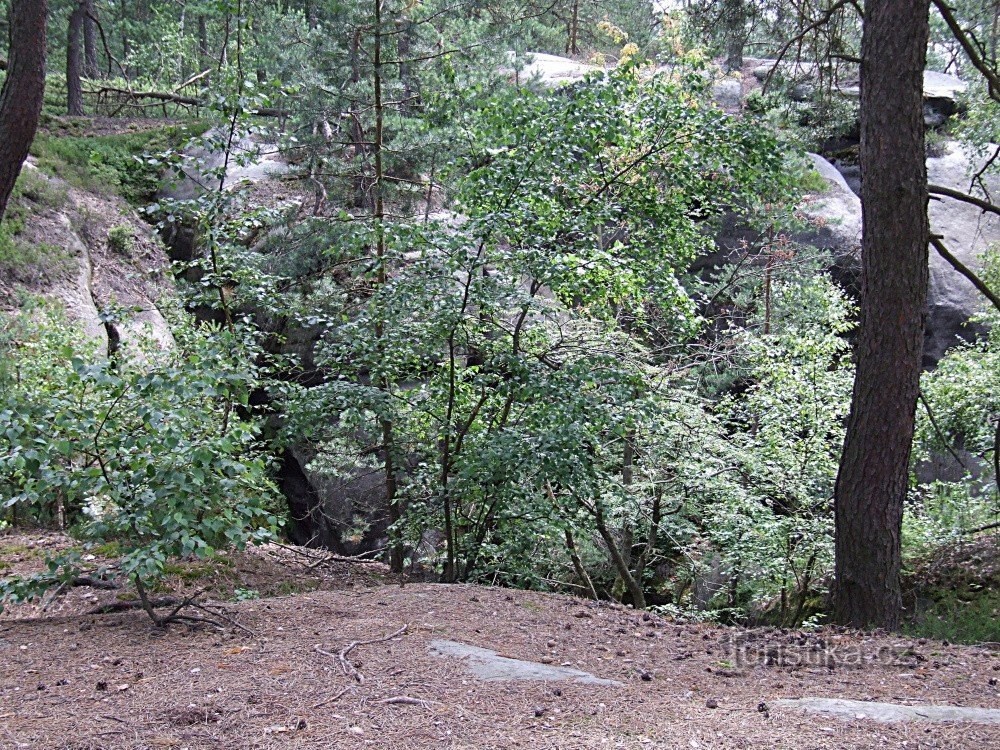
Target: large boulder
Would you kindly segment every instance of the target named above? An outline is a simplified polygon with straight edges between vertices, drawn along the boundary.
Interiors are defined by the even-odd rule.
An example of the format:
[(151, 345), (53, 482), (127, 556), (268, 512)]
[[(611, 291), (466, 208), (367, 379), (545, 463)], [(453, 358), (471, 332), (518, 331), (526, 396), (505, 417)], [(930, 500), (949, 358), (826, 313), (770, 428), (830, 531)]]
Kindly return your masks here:
[[(167, 182), (162, 192), (165, 197), (180, 200), (190, 200), (206, 190), (217, 190), (220, 181), (215, 173), (226, 165), (225, 189), (231, 189), (241, 185), (254, 184), (289, 173), (291, 167), (280, 155), (280, 150), (277, 144), (255, 132), (235, 138), (227, 160), (225, 148), (199, 146), (189, 149), (185, 155), (185, 164), (182, 177)], [(200, 139), (206, 144), (225, 144), (227, 135), (217, 130), (210, 130)]]
[(603, 70), (602, 67), (555, 55), (533, 52), (525, 53), (519, 58), (511, 51), (508, 55), (508, 66), (507, 71), (516, 82), (534, 82), (544, 87), (554, 88), (579, 81), (589, 74)]
[[(813, 166), (826, 183), (825, 188), (804, 198), (800, 209), (811, 225), (793, 236), (794, 241), (827, 251), (832, 259), (832, 274), (854, 296), (860, 295), (862, 214), (859, 194), (859, 176), (855, 168), (844, 166), (847, 176), (822, 156), (809, 154)], [(924, 365), (932, 368), (950, 348), (964, 340), (971, 340), (982, 333), (980, 324), (971, 320), (985, 303), (968, 280), (932, 251), (929, 256), (930, 278)], [(981, 256), (991, 245), (1000, 244), (1000, 217), (983, 213), (973, 205), (950, 199), (931, 200), (929, 210), (931, 229), (960, 261), (974, 270), (981, 269)], [(929, 183), (967, 192), (972, 170), (969, 156), (958, 143), (948, 143), (942, 156), (927, 158)], [(751, 239), (747, 229), (734, 222), (723, 225), (717, 238), (718, 252), (702, 261), (701, 266), (724, 264), (744, 241)], [(992, 178), (987, 185), (993, 194), (1000, 194), (1000, 179)]]
[[(981, 325), (968, 321), (984, 304), (982, 297), (969, 281), (932, 250), (930, 256), (929, 313), (925, 343), (925, 364), (935, 364), (950, 347), (962, 340), (968, 340), (981, 333)], [(970, 204), (946, 198), (931, 201), (929, 207), (931, 231), (942, 237), (942, 242), (962, 263), (974, 270), (981, 269), (981, 255), (991, 246), (1000, 243), (1000, 217), (984, 213)], [(926, 160), (929, 183), (968, 192), (972, 170), (970, 157), (958, 143), (949, 143), (944, 155)], [(994, 196), (1000, 189), (1000, 180), (992, 177), (987, 183)]]
[[(968, 84), (956, 76), (935, 71), (924, 71), (924, 122), (931, 127), (938, 127), (961, 109), (961, 97), (967, 90)], [(752, 69), (753, 76), (762, 84), (777, 75), (793, 84), (790, 91), (793, 98), (802, 101), (810, 100), (819, 70), (815, 63), (806, 61), (762, 59)], [(851, 68), (844, 71), (838, 71), (837, 91), (846, 97), (857, 98), (861, 95), (856, 69)]]

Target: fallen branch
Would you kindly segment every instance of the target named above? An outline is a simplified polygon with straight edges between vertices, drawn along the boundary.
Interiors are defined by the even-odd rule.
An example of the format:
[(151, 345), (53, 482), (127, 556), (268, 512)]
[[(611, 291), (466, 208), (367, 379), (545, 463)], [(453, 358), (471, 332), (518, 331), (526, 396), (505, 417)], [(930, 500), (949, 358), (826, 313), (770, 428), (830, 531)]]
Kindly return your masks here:
[[(116, 613), (134, 610), (135, 609), (142, 609), (144, 606), (142, 600), (127, 600), (98, 606), (86, 612), (87, 615), (95, 615)], [(175, 606), (181, 601), (175, 597), (162, 597), (149, 599), (149, 604), (155, 608), (162, 608), (170, 606)]]
[(80, 576), (72, 579), (71, 586), (76, 587), (87, 587), (108, 590), (116, 590), (120, 588), (120, 585), (112, 581), (91, 577), (93, 576)]
[[(112, 86), (103, 86), (98, 89), (85, 91), (86, 94), (99, 96), (109, 94), (114, 94), (136, 100), (143, 99), (150, 99), (163, 104), (173, 103), (183, 106), (204, 107), (208, 106), (204, 100), (175, 93), (154, 91), (133, 91)], [(257, 108), (248, 110), (249, 114), (265, 117), (282, 117), (286, 113), (282, 110), (277, 108)]]
[(348, 685), (331, 698), (325, 699), (311, 706), (312, 709), (316, 709), (329, 704), (336, 702), (346, 693), (350, 690), (352, 686)]
[(346, 646), (336, 655), (323, 649), (318, 645), (314, 647), (315, 651), (330, 658), (337, 659), (341, 665), (343, 671), (345, 675), (352, 677), (360, 684), (364, 684), (364, 677), (351, 662), (347, 657), (352, 650), (360, 646), (370, 645), (391, 640), (401, 635), (406, 632), (408, 628), (408, 624), (404, 624), (402, 627), (390, 634), (383, 637), (369, 640), (353, 641)]
[(426, 707), (433, 703), (437, 703), (439, 702), (415, 698), (408, 696), (396, 696), (380, 700), (379, 703), (393, 705), (417, 705)]
[(962, 531), (961, 533), (964, 535), (969, 535), (981, 532), (1000, 528), (1000, 521), (987, 524), (974, 528)]

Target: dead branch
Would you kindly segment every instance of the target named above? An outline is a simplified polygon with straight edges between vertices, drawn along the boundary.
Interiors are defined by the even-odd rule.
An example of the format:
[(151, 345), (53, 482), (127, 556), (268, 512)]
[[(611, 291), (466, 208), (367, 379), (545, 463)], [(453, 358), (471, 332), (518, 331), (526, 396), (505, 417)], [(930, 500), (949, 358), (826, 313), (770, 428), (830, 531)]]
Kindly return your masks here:
[(350, 690), (352, 686), (348, 685), (331, 698), (325, 699), (311, 706), (312, 709), (317, 709), (323, 706), (336, 702), (346, 693)]
[[(87, 615), (95, 615), (116, 613), (134, 610), (143, 608), (143, 603), (139, 600), (126, 600), (98, 606), (86, 612)], [(180, 600), (175, 597), (161, 597), (149, 599), (149, 604), (155, 608), (162, 608), (170, 606), (176, 606)]]
[(991, 213), (1000, 216), (1000, 207), (988, 201), (951, 188), (932, 184), (928, 184), (928, 192), (933, 195), (942, 196), (970, 204), (979, 208), (985, 213)]
[(323, 649), (318, 644), (314, 648), (315, 651), (330, 658), (338, 660), (345, 675), (352, 677), (360, 684), (364, 684), (364, 677), (356, 668), (347, 657), (352, 650), (360, 646), (370, 645), (391, 640), (401, 635), (406, 632), (408, 628), (408, 624), (404, 624), (402, 627), (390, 634), (383, 637), (369, 640), (353, 641), (346, 646), (336, 655)]
[(1000, 521), (991, 523), (977, 527), (960, 532), (964, 535), (969, 535), (977, 533), (994, 529), (1000, 528)]
[(433, 703), (437, 703), (439, 702), (415, 698), (408, 696), (396, 696), (380, 700), (379, 703), (391, 705), (417, 705), (426, 707)]
[[(103, 86), (96, 90), (85, 91), (84, 93), (97, 96), (113, 94), (133, 100), (150, 99), (163, 104), (175, 104), (183, 106), (202, 107), (208, 106), (204, 101), (195, 97), (181, 95), (176, 93), (153, 91), (132, 91), (112, 86)], [(248, 110), (249, 114), (265, 117), (282, 117), (286, 113), (282, 110), (277, 108), (257, 108)]]

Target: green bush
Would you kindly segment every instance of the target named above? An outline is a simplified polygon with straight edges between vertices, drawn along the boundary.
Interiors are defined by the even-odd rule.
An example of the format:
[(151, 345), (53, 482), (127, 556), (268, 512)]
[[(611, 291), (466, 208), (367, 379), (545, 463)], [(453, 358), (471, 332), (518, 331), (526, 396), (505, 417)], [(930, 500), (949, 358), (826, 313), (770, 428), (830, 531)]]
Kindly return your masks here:
[(134, 249), (135, 245), (134, 231), (132, 227), (126, 224), (113, 226), (108, 232), (108, 246), (115, 252), (121, 255), (130, 255)]
[[(0, 510), (13, 516), (14, 508), (38, 522), (64, 521), (83, 539), (97, 543), (118, 543), (120, 575), (133, 581), (142, 594), (166, 575), (170, 557), (212, 559), (220, 549), (243, 547), (270, 538), (279, 523), (271, 502), (277, 492), (267, 476), (267, 464), (256, 448), (257, 432), (254, 422), (237, 415), (236, 408), (245, 406), (257, 376), (246, 362), (254, 360), (228, 332), (202, 329), (183, 319), (175, 332), (177, 348), (164, 353), (151, 345), (128, 361), (109, 361), (98, 356), (94, 346), (74, 344), (74, 330), (53, 311), (43, 307), (6, 324), (4, 366), (0, 373), (0, 430), (8, 447), (0, 457)], [(32, 577), (0, 581), (0, 602), (23, 600), (82, 572), (78, 551), (49, 561), (48, 573)]]

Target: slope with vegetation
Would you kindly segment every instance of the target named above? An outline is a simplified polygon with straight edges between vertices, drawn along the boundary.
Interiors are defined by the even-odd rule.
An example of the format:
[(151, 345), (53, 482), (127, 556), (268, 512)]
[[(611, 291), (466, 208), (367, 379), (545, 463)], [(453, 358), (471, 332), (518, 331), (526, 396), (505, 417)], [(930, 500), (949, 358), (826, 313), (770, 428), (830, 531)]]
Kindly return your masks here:
[[(968, 268), (954, 239), (988, 233), (931, 234), (926, 217), (925, 142), (958, 142), (971, 159), (970, 190), (936, 195), (997, 214), (987, 192), (995, 165), (995, 8), (939, 3), (930, 25), (915, 4), (870, 0), (865, 39), (852, 3), (822, 2), (814, 15), (777, 1), (706, 3), (658, 14), (646, 2), (485, 4), (367, 2), (193, 6), (72, 3), (49, 7), (49, 69), (40, 126), (1, 225), (0, 528), (13, 535), (38, 527), (68, 532), (44, 564), (14, 570), (0, 582), (0, 598), (24, 615), (88, 584), (142, 608), (160, 625), (185, 617), (226, 624), (185, 594), (159, 607), (181, 566), (214, 565), (246, 547), (279, 539), (385, 562), (393, 576), (566, 592), (679, 616), (788, 627), (899, 625), (952, 640), (999, 641), (987, 584), (932, 595), (911, 580), (947, 547), (994, 544), (998, 510), (997, 340), (994, 250)], [(922, 372), (928, 241), (985, 300), (967, 341), (935, 341), (934, 368)], [(810, 151), (862, 163), (865, 218), (861, 258), (823, 240), (862, 223), (847, 183), (816, 173)], [(930, 67), (958, 67), (969, 89), (947, 108), (923, 89), (926, 35), (932, 35)], [(530, 52), (572, 55), (568, 82)], [(954, 606), (986, 592), (967, 629)], [(859, 56), (875, 68), (862, 74), (860, 117), (853, 87)], [(881, 108), (907, 112), (907, 132), (887, 122)], [(903, 156), (911, 167), (910, 194), (897, 195)], [(835, 203), (842, 224), (823, 226)]]

